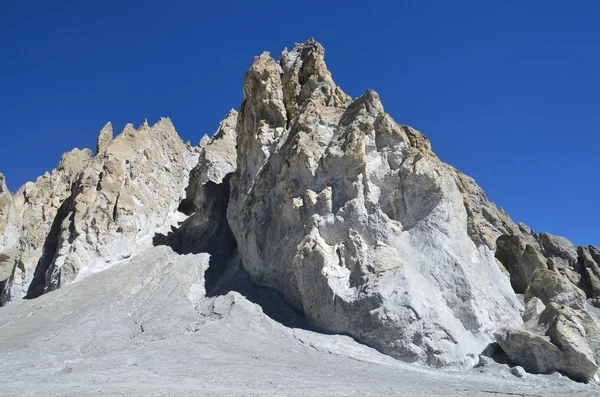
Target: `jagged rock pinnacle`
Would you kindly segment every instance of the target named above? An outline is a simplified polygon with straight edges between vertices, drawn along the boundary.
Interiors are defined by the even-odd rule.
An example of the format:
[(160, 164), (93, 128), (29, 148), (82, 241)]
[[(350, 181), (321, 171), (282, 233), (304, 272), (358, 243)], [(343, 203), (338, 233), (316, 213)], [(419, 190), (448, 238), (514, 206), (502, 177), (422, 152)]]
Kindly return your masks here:
[(138, 131), (147, 131), (149, 128), (148, 121), (146, 117), (143, 122), (138, 129)]
[(113, 139), (113, 129), (112, 124), (109, 120), (104, 126), (99, 133), (97, 141), (96, 150), (96, 155), (97, 155), (104, 151)]

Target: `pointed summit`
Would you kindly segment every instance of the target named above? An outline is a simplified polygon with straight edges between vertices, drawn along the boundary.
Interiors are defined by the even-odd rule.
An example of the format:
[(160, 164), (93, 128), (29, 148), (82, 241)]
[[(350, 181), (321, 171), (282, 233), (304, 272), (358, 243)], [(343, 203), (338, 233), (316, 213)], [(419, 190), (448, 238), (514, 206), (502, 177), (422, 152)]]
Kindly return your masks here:
[(145, 131), (149, 129), (149, 126), (147, 118), (145, 118), (143, 122), (137, 130), (138, 132), (141, 131)]
[(293, 116), (295, 109), (309, 98), (321, 105), (341, 108), (345, 108), (353, 101), (334, 82), (324, 60), (325, 51), (322, 45), (312, 38), (302, 44), (296, 43), (292, 51), (284, 50), (280, 56), (279, 63), (283, 72), (282, 77), (284, 100), (288, 115)]
[(99, 133), (97, 141), (96, 151), (96, 155), (97, 155), (105, 150), (113, 139), (113, 129), (112, 124), (109, 120), (104, 126)]
[(134, 136), (137, 130), (134, 127), (132, 123), (128, 123), (123, 129), (120, 134), (121, 135), (127, 135)]

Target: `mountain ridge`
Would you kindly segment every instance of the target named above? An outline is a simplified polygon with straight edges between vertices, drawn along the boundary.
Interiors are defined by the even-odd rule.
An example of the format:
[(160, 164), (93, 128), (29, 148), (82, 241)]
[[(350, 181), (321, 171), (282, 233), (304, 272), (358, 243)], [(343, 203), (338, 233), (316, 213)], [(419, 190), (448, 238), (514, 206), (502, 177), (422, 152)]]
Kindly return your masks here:
[[(181, 142), (170, 119), (165, 118), (150, 127), (146, 120), (137, 130), (130, 123), (114, 138), (110, 122), (100, 131), (95, 157), (89, 149), (66, 152), (56, 169), (23, 186), (14, 196), (0, 186), (0, 254), (0, 304), (23, 298), (35, 298), (151, 250), (157, 245), (166, 245), (180, 255), (210, 254), (203, 295), (243, 280), (279, 291), (293, 310), (303, 313), (309, 324), (330, 332), (345, 334), (399, 360), (432, 366), (467, 368), (477, 364), (480, 354), (496, 340), (511, 360), (533, 373), (558, 369), (576, 380), (592, 380), (598, 368), (600, 327), (586, 310), (587, 298), (600, 305), (600, 252), (594, 246), (576, 247), (567, 240), (515, 224), (502, 209), (497, 209), (473, 179), (437, 159), (426, 136), (411, 127), (399, 125), (385, 112), (377, 93), (369, 89), (354, 101), (337, 86), (325, 64), (323, 47), (312, 39), (273, 59), (267, 52), (255, 58), (244, 79), (242, 107), (229, 112), (214, 135), (194, 148)], [(530, 345), (552, 334), (546, 351), (523, 354)], [(526, 308), (520, 303), (515, 293), (525, 294)]]

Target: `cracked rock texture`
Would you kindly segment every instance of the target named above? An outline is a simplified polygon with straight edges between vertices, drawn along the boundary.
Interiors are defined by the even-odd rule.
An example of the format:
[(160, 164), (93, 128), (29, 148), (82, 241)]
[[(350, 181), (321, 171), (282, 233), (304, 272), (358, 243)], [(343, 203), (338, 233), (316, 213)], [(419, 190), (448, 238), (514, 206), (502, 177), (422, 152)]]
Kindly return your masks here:
[[(188, 350), (168, 341), (190, 341), (181, 335), (224, 333), (236, 349), (259, 356), (256, 339), (274, 348), (297, 347), (306, 360), (323, 361), (323, 352), (348, 357), (331, 359), (333, 368), (362, 368), (354, 362), (390, 363), (371, 348), (403, 361), (437, 367), (470, 367), (481, 361), (489, 368), (495, 366), (479, 356), (496, 339), (512, 361), (532, 373), (562, 372), (576, 380), (592, 381), (598, 368), (600, 333), (596, 318), (588, 311), (587, 300), (600, 305), (600, 251), (593, 246), (577, 247), (564, 238), (534, 231), (523, 224), (515, 224), (503, 210), (496, 207), (474, 180), (439, 160), (425, 134), (396, 122), (385, 111), (378, 94), (370, 89), (354, 101), (337, 86), (326, 66), (323, 47), (312, 39), (273, 59), (268, 52), (256, 57), (244, 78), (242, 107), (228, 113), (211, 139), (205, 136), (195, 148), (182, 142), (168, 118), (151, 126), (145, 121), (137, 130), (130, 124), (115, 138), (110, 122), (99, 132), (95, 155), (88, 149), (66, 152), (56, 169), (27, 184), (12, 196), (0, 175), (0, 306), (26, 296), (35, 302), (15, 302), (0, 312), (0, 349), (5, 353), (29, 354), (5, 340), (28, 340), (31, 345), (44, 345), (68, 361), (97, 356), (110, 368), (122, 349), (136, 362), (146, 346), (165, 339), (160, 351)], [(347, 335), (370, 347), (358, 347), (347, 337), (332, 337), (289, 328), (281, 324)], [(226, 351), (219, 334), (210, 340)], [(524, 309), (515, 292), (525, 296)]]

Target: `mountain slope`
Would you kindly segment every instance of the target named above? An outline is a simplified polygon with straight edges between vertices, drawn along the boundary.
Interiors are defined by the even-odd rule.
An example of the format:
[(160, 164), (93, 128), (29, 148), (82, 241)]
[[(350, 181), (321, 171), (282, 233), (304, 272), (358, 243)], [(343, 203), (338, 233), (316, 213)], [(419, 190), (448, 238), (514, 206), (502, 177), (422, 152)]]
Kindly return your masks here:
[(208, 266), (208, 256), (203, 254), (179, 256), (166, 247), (155, 247), (146, 252), (78, 282), (32, 300), (15, 302), (0, 310), (0, 374), (1, 394), (6, 397), (47, 395), (68, 396), (146, 395), (163, 396), (190, 395), (216, 396), (279, 395), (300, 396), (305, 394), (336, 396), (360, 395), (447, 396), (488, 396), (492, 394), (511, 394), (545, 396), (561, 394), (594, 395), (599, 391), (597, 386), (578, 384), (554, 376), (517, 378), (510, 374), (507, 366), (492, 366), (460, 373), (421, 368), (399, 362), (342, 336), (318, 334), (310, 331), (285, 327), (266, 316), (260, 308), (235, 292), (207, 299), (203, 298), (204, 282), (202, 271)]

